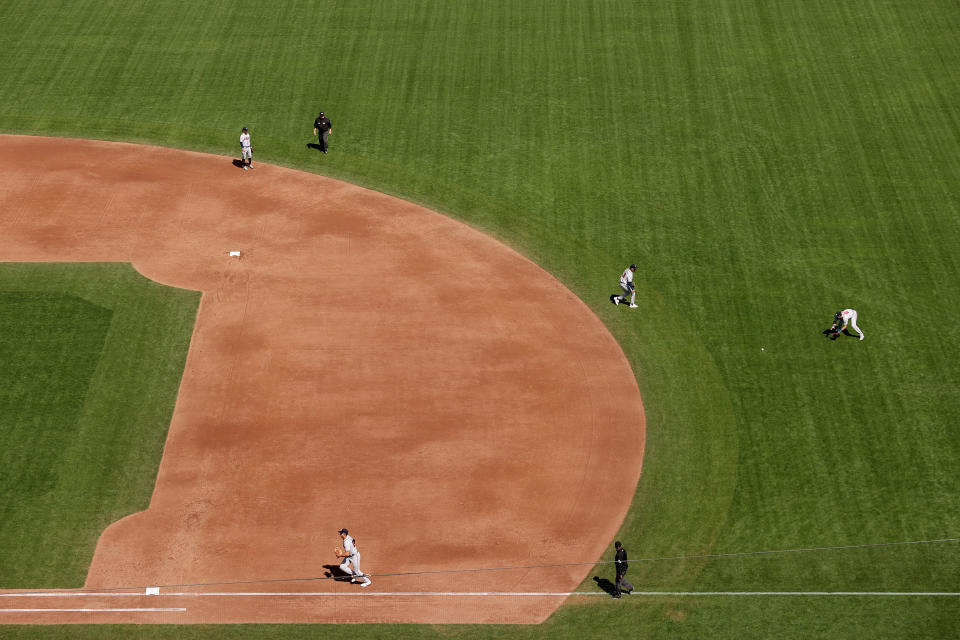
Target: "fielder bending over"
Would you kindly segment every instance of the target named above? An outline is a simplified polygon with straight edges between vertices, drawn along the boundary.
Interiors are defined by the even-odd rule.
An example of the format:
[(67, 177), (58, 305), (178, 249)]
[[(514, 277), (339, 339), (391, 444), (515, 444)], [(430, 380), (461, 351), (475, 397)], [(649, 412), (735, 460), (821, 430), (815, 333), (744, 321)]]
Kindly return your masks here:
[(350, 582), (355, 584), (358, 578), (362, 579), (361, 587), (366, 588), (371, 584), (371, 580), (362, 573), (360, 566), (361, 555), (357, 547), (355, 540), (348, 534), (348, 530), (344, 528), (338, 531), (343, 541), (343, 548), (335, 550), (337, 557), (341, 559), (340, 569), (345, 573), (352, 576)]
[(857, 311), (852, 309), (845, 309), (835, 314), (831, 331), (841, 332), (846, 331), (848, 325), (852, 327), (859, 335), (860, 340), (864, 340), (864, 335), (857, 325)]

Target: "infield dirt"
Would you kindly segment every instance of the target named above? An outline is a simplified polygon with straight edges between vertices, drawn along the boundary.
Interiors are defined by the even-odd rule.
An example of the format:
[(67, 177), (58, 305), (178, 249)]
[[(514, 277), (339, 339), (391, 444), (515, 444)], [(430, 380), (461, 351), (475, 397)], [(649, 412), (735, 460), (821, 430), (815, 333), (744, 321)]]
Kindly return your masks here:
[[(0, 261), (128, 262), (153, 281), (204, 292), (150, 508), (109, 526), (99, 541), (85, 587), (109, 595), (0, 593), (0, 609), (85, 609), (89, 610), (4, 612), (2, 623), (120, 623), (330, 622), (541, 623), (564, 598), (441, 596), (439, 592), (563, 592), (575, 589), (593, 567), (586, 565), (501, 571), (471, 571), (482, 568), (589, 562), (606, 554), (636, 490), (644, 446), (643, 408), (633, 373), (618, 344), (588, 307), (546, 272), (501, 243), (461, 223), (398, 199), (319, 176), (258, 163), (254, 171), (240, 171), (229, 158), (128, 144), (2, 135), (0, 198)], [(374, 584), (368, 589), (329, 580), (302, 580), (323, 577), (342, 526), (356, 536)], [(144, 596), (143, 587), (161, 585), (160, 595)]]

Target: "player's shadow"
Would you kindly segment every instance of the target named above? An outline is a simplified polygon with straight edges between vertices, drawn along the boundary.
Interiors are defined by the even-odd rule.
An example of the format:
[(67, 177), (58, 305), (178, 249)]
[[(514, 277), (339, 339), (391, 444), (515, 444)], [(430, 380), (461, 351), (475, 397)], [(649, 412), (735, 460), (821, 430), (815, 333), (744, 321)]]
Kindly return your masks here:
[(328, 565), (323, 565), (324, 570), (324, 577), (333, 578), (334, 581), (349, 581), (351, 576), (342, 570), (339, 565), (326, 564)]
[(616, 591), (615, 585), (612, 582), (605, 578), (602, 578), (598, 576), (594, 576), (593, 579), (601, 589), (611, 596), (615, 595)]
[(839, 338), (841, 334), (847, 337), (857, 338), (860, 337), (851, 333), (845, 329), (841, 331), (832, 331), (828, 328), (821, 332), (830, 339), (833, 340)]
[(311, 149), (316, 149), (314, 150), (322, 151), (322, 147), (317, 143), (307, 143), (307, 147)]
[(238, 168), (243, 168), (244, 164), (245, 164), (243, 160), (235, 159), (233, 159), (232, 162), (233, 165)]

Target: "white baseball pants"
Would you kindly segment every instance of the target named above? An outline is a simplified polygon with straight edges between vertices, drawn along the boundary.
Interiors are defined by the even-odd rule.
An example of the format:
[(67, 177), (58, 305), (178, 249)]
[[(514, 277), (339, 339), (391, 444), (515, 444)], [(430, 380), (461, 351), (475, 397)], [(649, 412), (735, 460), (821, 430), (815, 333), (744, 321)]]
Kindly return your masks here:
[(864, 340), (864, 334), (859, 328), (857, 324), (857, 318), (858, 316), (856, 310), (851, 310), (852, 312), (848, 321), (849, 326), (850, 326), (860, 335), (860, 340)]
[(344, 559), (340, 565), (340, 569), (349, 575), (351, 575), (363, 578), (364, 582), (368, 583), (372, 582), (366, 577), (365, 577), (360, 568), (360, 561), (361, 557), (359, 553), (357, 553)]
[(635, 304), (635, 297), (636, 293), (635, 289), (631, 291), (628, 285), (621, 283), (620, 286), (624, 291), (624, 295), (620, 296), (622, 300), (626, 300), (626, 295), (629, 294), (630, 296), (629, 300), (630, 304)]

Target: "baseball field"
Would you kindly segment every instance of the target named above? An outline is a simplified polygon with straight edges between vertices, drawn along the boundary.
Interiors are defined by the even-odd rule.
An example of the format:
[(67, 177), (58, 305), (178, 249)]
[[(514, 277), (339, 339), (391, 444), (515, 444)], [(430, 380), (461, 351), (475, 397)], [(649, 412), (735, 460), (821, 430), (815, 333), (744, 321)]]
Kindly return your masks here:
[[(370, 0), (363, 2), (0, 2), (0, 133), (125, 142), (131, 185), (183, 165), (189, 193), (206, 193), (196, 152), (224, 158), (221, 188), (240, 204), (205, 222), (195, 244), (176, 250), (178, 273), (136, 264), (185, 223), (169, 206), (178, 194), (153, 187), (105, 202), (127, 217), (106, 219), (103, 244), (90, 239), (96, 216), (80, 216), (78, 230), (47, 225), (43, 211), (7, 209), (0, 235), (0, 590), (82, 587), (100, 536), (110, 525), (163, 499), (161, 458), (186, 447), (167, 427), (183, 411), (181, 375), (228, 385), (229, 375), (189, 367), (197, 347), (230, 349), (193, 332), (205, 316), (226, 325), (248, 311), (225, 294), (242, 274), (230, 272), (208, 288), (190, 285), (203, 269), (189, 257), (219, 227), (227, 236), (274, 226), (267, 189), (302, 181), (291, 169), (345, 181), (403, 201), (404, 231), (424, 256), (462, 232), (461, 275), (418, 321), (445, 327), (481, 319), (493, 334), (522, 326), (497, 322), (496, 305), (474, 308), (484, 275), (514, 270), (545, 305), (503, 309), (561, 332), (515, 340), (528, 355), (579, 348), (582, 380), (605, 380), (607, 361), (585, 367), (587, 349), (562, 337), (598, 325), (623, 349), (626, 384), (644, 399), (632, 429), (621, 430), (623, 393), (551, 409), (560, 414), (605, 416), (589, 433), (604, 435), (579, 484), (607, 484), (595, 504), (625, 496), (630, 510), (597, 518), (597, 531), (582, 530), (582, 544), (608, 548), (588, 558), (529, 554), (540, 565), (611, 560), (614, 538), (628, 548), (634, 595), (608, 599), (610, 564), (595, 567), (569, 597), (541, 625), (353, 624), (348, 633), (369, 638), (631, 637), (682, 638), (945, 638), (960, 636), (960, 337), (955, 320), (960, 287), (960, 6), (943, 0), (864, 1)], [(0, 638), (302, 638), (339, 631), (322, 625), (112, 625), (100, 616), (84, 625), (0, 625)], [(317, 306), (330, 287), (354, 287), (372, 307), (438, 272), (377, 273), (382, 293), (360, 271), (339, 270), (328, 253), (323, 290), (264, 280), (264, 293), (282, 289)], [(64, 139), (63, 156), (17, 184), (47, 195), (102, 179), (110, 162)], [(509, 472), (561, 473), (537, 465), (575, 439), (571, 429), (562, 438), (500, 446)], [(866, 340), (824, 338), (834, 311), (855, 308)], [(471, 512), (453, 509), (422, 544), (444, 545), (447, 531), (469, 541)], [(610, 304), (620, 271), (637, 265), (637, 310)], [(283, 191), (282, 220), (297, 220), (290, 237), (305, 240), (334, 233), (295, 216), (291, 191)], [(257, 170), (243, 173), (230, 164), (242, 126), (250, 127)], [(309, 148), (313, 120), (322, 109), (334, 122), (329, 155)], [(481, 232), (529, 259), (486, 264), (483, 241), (466, 232)], [(356, 248), (369, 236), (397, 239), (388, 223), (348, 229)], [(500, 468), (471, 482), (489, 482), (513, 505), (530, 499), (496, 483)], [(367, 205), (343, 204), (344, 219), (322, 218), (340, 233)], [(333, 546), (324, 530), (315, 539), (277, 541), (279, 547)], [(552, 549), (551, 538), (514, 541), (507, 521), (502, 543)], [(547, 524), (551, 498), (536, 495), (526, 508)], [(346, 192), (324, 181), (308, 210)], [(22, 147), (23, 136), (0, 137), (0, 156)], [(269, 254), (262, 249), (223, 269), (246, 268)], [(516, 591), (535, 592), (539, 574), (532, 567)], [(279, 264), (298, 249), (292, 239), (268, 259)], [(631, 456), (645, 421), (642, 472)], [(433, 222), (416, 204), (466, 224)], [(296, 407), (296, 389), (266, 408)], [(518, 594), (503, 607), (520, 610), (535, 598)], [(368, 517), (378, 536), (389, 538), (390, 523)], [(560, 510), (557, 527), (585, 515)], [(282, 370), (275, 359), (264, 365), (265, 379)], [(383, 264), (406, 264), (385, 248)], [(357, 263), (378, 269), (376, 251)], [(444, 589), (464, 590), (457, 576)]]

